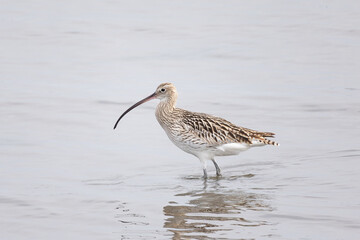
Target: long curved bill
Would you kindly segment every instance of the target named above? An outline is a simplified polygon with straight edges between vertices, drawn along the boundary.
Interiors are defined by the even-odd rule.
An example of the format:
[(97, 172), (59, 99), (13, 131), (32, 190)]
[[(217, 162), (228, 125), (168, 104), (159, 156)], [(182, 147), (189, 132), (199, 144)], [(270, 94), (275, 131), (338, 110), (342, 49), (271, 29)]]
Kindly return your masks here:
[(120, 120), (129, 112), (136, 107), (146, 102), (156, 98), (156, 93), (154, 93), (149, 96), (136, 103), (124, 112), (119, 118), (116, 122), (113, 129), (115, 129), (117, 126)]

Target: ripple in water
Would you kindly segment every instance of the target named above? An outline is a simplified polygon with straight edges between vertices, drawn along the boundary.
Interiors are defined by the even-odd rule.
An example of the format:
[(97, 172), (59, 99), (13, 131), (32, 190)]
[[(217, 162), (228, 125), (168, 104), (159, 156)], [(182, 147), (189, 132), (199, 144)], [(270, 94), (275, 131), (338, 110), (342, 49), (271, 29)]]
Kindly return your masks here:
[[(258, 211), (271, 212), (272, 208), (267, 201), (269, 198), (266, 194), (247, 193), (241, 190), (230, 190), (224, 191), (224, 189), (219, 190), (217, 180), (215, 186), (210, 186), (204, 185), (204, 189), (196, 191), (189, 191), (175, 195), (175, 199), (163, 208), (164, 215), (167, 217), (163, 226), (173, 233), (173, 239), (206, 239), (209, 233), (218, 235), (227, 232), (232, 232), (236, 231), (237, 227), (255, 227), (270, 224), (263, 219), (254, 219), (249, 212), (253, 211), (260, 212)], [(191, 198), (183, 204), (178, 204), (184, 199), (184, 198)]]

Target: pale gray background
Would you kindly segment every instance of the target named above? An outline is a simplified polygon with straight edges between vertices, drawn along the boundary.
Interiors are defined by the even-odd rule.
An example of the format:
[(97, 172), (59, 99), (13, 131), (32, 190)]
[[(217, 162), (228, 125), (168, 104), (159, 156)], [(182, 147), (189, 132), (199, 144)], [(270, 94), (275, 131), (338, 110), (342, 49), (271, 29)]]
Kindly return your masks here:
[[(360, 146), (359, 131), (360, 113), (360, 1), (130, 1), (74, 1), (15, 0), (0, 2), (0, 132), (0, 238), (8, 240), (35, 239), (185, 239), (357, 239), (360, 235)], [(260, 130), (276, 132), (280, 147), (255, 148), (238, 156), (217, 159), (225, 177), (219, 180), (212, 178), (206, 184), (201, 180), (202, 170), (198, 159), (174, 147), (154, 118), (155, 101), (147, 103), (126, 116), (115, 131), (111, 129), (119, 115), (133, 103), (152, 93), (160, 82), (172, 82), (179, 90), (178, 106), (193, 111), (204, 112), (223, 117), (239, 125)], [(209, 175), (215, 175), (213, 167), (209, 165)]]

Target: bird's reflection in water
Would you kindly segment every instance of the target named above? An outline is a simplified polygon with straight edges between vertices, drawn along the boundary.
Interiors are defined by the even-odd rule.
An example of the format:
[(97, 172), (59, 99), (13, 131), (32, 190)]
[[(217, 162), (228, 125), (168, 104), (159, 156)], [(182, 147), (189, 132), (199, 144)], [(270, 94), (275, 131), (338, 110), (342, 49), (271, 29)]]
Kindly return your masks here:
[[(216, 239), (208, 236), (218, 233), (232, 231), (237, 228), (262, 226), (267, 224), (265, 220), (254, 219), (253, 215), (248, 213), (255, 211), (270, 211), (272, 210), (268, 202), (269, 197), (265, 194), (247, 193), (241, 190), (235, 189), (231, 189), (221, 186), (220, 181), (216, 180), (206, 181), (202, 187), (198, 186), (199, 190), (188, 191), (175, 195), (174, 199), (167, 205), (163, 209), (164, 213), (167, 217), (165, 221), (164, 227), (173, 233), (173, 239)], [(185, 198), (185, 204), (180, 204), (177, 202), (184, 202)]]

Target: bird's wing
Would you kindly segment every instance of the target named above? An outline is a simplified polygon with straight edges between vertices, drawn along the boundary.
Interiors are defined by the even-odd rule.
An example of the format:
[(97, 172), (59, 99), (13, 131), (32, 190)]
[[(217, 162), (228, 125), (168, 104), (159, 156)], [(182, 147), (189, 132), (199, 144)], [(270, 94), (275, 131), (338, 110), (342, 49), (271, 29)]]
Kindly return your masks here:
[[(188, 130), (192, 131), (197, 137), (201, 138), (210, 144), (215, 145), (219, 145), (229, 143), (245, 143), (252, 144), (252, 139), (258, 135), (260, 136), (260, 132), (253, 130), (239, 127), (224, 119), (201, 113), (197, 113), (186, 111), (183, 112), (182, 122)], [(267, 134), (270, 135), (270, 133)]]

